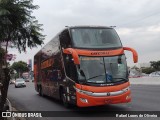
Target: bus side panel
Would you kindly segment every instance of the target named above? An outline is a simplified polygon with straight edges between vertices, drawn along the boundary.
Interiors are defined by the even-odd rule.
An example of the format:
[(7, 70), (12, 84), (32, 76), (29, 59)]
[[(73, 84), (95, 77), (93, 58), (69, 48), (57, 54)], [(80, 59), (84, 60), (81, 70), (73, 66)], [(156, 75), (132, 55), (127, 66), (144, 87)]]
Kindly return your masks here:
[(53, 91), (51, 95), (53, 97), (57, 99), (60, 99), (60, 94), (59, 90), (60, 92), (59, 88), (60, 90), (60, 85), (64, 84), (63, 83), (63, 79), (65, 78), (64, 71), (62, 65), (60, 50), (58, 50), (58, 51), (54, 56), (54, 62), (52, 67), (52, 71), (53, 71), (51, 76), (52, 76), (50, 83), (51, 87), (49, 87), (54, 89), (52, 89)]
[(37, 84), (37, 64), (34, 64), (34, 81), (35, 89), (38, 93)]
[(34, 79), (35, 89), (38, 93), (38, 87), (40, 83), (40, 78), (39, 75), (40, 77), (40, 73), (41, 67), (40, 69), (41, 65), (40, 67), (41, 59), (41, 51), (37, 53), (34, 57)]

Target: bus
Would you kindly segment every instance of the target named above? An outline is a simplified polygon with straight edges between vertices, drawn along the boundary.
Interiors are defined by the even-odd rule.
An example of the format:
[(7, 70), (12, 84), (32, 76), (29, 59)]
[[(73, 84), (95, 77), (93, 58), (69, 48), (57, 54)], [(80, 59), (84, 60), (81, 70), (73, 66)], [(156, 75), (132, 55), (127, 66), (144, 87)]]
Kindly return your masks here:
[(120, 39), (117, 33), (113, 27), (101, 26), (71, 26), (66, 28), (60, 32), (38, 52), (34, 57), (34, 79), (35, 89), (39, 94), (41, 96), (49, 96), (61, 100), (66, 107), (70, 106), (71, 104), (80, 107), (85, 107), (103, 105), (110, 104), (127, 103), (131, 101), (131, 95), (129, 77), (128, 79), (129, 73), (127, 65), (126, 58), (124, 51), (126, 50), (132, 52), (134, 64), (138, 61), (138, 55), (136, 51), (132, 48), (128, 47), (123, 47)]

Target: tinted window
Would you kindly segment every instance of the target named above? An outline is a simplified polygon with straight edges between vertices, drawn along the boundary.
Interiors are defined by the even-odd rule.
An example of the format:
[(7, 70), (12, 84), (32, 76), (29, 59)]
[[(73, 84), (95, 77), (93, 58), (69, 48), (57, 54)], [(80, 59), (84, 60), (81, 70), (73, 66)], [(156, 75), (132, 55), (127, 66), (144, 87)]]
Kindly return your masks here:
[(120, 47), (122, 46), (119, 38), (117, 34), (114, 29), (110, 28), (73, 28), (75, 29), (71, 29), (72, 38), (74, 46), (74, 47), (85, 48), (107, 48)]

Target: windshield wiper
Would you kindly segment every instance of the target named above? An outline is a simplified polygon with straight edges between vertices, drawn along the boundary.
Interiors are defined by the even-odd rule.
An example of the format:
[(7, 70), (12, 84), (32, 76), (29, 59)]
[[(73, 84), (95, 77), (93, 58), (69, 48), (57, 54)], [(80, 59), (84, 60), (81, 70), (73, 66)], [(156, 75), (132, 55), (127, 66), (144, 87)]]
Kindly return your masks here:
[(104, 76), (104, 74), (100, 74), (102, 75), (98, 75), (87, 79), (85, 80), (89, 80), (100, 76)]
[(114, 81), (116, 82), (127, 81), (129, 80), (125, 78), (112, 78), (115, 79), (122, 79), (119, 81)]
[(117, 79), (128, 80), (126, 78), (114, 78), (112, 79)]

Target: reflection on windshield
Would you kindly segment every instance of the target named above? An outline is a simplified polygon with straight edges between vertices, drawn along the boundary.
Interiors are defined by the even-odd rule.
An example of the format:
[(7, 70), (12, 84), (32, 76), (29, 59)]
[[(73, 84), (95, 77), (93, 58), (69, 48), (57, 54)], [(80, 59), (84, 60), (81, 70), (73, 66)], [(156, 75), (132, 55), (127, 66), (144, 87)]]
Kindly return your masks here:
[(88, 81), (86, 82), (99, 83), (108, 83), (115, 82), (123, 80), (126, 80), (127, 70), (126, 66), (127, 68), (125, 57), (123, 54), (120, 59), (121, 59), (121, 63), (118, 62), (119, 57), (118, 56), (110, 57), (87, 57), (81, 56), (80, 59), (80, 66), (81, 72), (82, 70), (84, 74), (83, 77)]
[[(105, 79), (105, 74), (103, 62), (103, 58), (101, 57), (81, 57), (80, 60), (81, 61), (80, 65), (80, 69), (83, 70), (83, 71), (85, 75), (85, 79), (86, 77), (87, 82), (94, 82), (92, 81), (96, 82), (103, 83)], [(97, 78), (99, 78), (98, 82), (97, 79)], [(100, 75), (102, 76), (99, 76)], [(96, 76), (98, 77), (95, 77)]]

